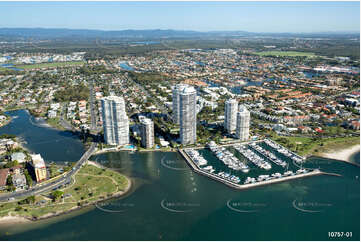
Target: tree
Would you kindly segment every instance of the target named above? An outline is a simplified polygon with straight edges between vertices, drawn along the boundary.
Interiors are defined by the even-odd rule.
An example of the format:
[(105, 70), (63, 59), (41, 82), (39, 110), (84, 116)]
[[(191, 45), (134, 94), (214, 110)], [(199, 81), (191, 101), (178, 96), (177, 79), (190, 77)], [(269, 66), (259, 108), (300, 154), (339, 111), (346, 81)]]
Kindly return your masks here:
[(7, 190), (11, 192), (15, 191), (16, 189), (17, 188), (13, 185), (9, 185), (11, 186), (8, 186)]
[(33, 181), (27, 169), (26, 170), (25, 168), (24, 173), (28, 186), (31, 187), (33, 183)]
[(13, 185), (12, 176), (13, 175), (9, 175), (7, 178), (6, 183), (6, 185), (11, 186)]
[(51, 196), (54, 202), (60, 199), (64, 193), (63, 191), (57, 190), (55, 192), (54, 190), (51, 194)]
[(33, 195), (28, 197), (27, 198), (22, 200), (18, 202), (19, 205), (26, 204), (31, 204), (35, 203), (35, 196)]
[(8, 162), (7, 162), (4, 167), (6, 168), (10, 168), (18, 165), (18, 161), (16, 160)]

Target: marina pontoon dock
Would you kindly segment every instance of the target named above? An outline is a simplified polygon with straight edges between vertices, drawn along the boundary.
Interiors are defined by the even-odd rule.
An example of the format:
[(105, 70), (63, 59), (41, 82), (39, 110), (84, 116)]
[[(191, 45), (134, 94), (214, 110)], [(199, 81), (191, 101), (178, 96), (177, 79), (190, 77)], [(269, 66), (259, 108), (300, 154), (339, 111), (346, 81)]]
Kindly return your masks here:
[(296, 179), (318, 175), (327, 174), (317, 169), (310, 171), (303, 169), (298, 170), (295, 175), (293, 172), (287, 172), (288, 175), (280, 177), (279, 175), (272, 176), (265, 176), (261, 179), (253, 182), (254, 183), (238, 184), (215, 174), (205, 171), (198, 167), (184, 149), (178, 149), (179, 153), (182, 155), (186, 162), (192, 170), (199, 174), (205, 175), (206, 176), (217, 181), (219, 181), (228, 186), (240, 190), (247, 189), (259, 186), (277, 183), (291, 180)]
[(298, 163), (300, 163), (304, 162), (305, 158), (295, 153), (290, 150), (289, 150), (281, 145), (269, 139), (263, 139), (264, 143), (276, 150), (280, 153), (288, 157), (294, 161)]

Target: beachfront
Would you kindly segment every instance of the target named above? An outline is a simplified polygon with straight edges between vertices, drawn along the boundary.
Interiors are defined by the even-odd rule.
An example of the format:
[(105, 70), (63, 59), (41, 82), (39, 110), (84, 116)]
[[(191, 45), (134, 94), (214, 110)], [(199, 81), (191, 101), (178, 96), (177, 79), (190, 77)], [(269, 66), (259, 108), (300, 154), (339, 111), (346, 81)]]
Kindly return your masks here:
[(340, 150), (336, 150), (329, 152), (320, 154), (321, 157), (344, 161), (351, 162), (351, 158), (355, 153), (360, 152), (360, 144), (358, 144), (348, 148)]

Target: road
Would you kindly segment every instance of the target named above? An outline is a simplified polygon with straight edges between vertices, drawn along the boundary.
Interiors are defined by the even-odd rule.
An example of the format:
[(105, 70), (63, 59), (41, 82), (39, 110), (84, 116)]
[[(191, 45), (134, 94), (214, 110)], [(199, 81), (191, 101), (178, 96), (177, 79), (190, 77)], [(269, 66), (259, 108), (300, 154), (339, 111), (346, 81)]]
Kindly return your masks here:
[(26, 197), (39, 194), (40, 193), (51, 191), (51, 190), (56, 189), (63, 185), (65, 185), (71, 182), (72, 176), (76, 174), (78, 171), (80, 169), (93, 153), (95, 150), (97, 145), (96, 143), (92, 143), (90, 147), (83, 155), (76, 164), (71, 171), (66, 174), (61, 178), (57, 180), (47, 184), (43, 185), (39, 185), (30, 189), (29, 190), (16, 192), (0, 195), (0, 201), (5, 201), (11, 198), (17, 199), (21, 197)]
[(95, 94), (94, 93), (93, 86), (94, 80), (91, 80), (90, 83), (89, 87), (90, 91), (90, 106), (91, 120), (91, 124), (90, 129), (91, 133), (93, 131), (97, 132), (96, 117), (94, 106), (94, 98)]
[(66, 112), (66, 106), (64, 103), (63, 107), (62, 112), (60, 116), (60, 120), (59, 121), (60, 123), (65, 129), (69, 130), (76, 131), (76, 127), (75, 129), (64, 117)]

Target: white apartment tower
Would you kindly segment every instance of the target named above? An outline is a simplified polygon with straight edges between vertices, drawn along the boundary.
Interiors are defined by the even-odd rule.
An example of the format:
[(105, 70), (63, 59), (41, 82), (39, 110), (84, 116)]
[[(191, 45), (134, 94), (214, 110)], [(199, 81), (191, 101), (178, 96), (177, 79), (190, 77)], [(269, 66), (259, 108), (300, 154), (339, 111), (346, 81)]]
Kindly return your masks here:
[(174, 123), (179, 124), (180, 124), (180, 99), (180, 94), (184, 88), (188, 87), (188, 85), (186, 84), (182, 84), (182, 83), (174, 86), (172, 93), (172, 114)]
[(141, 142), (143, 147), (148, 149), (154, 147), (154, 124), (152, 120), (147, 118), (145, 118), (141, 120), (140, 124)]
[(197, 93), (194, 87), (188, 86), (183, 89), (180, 93), (179, 103), (180, 131), (180, 141), (182, 145), (194, 144), (196, 141), (196, 127), (197, 123), (196, 116), (196, 99)]
[(225, 102), (225, 112), (224, 127), (227, 131), (229, 134), (234, 133), (236, 129), (237, 119), (237, 114), (238, 104), (237, 100), (233, 99), (230, 99)]
[(242, 141), (245, 141), (249, 139), (249, 135), (250, 119), (250, 113), (245, 106), (241, 105), (239, 106), (239, 110), (237, 114), (236, 136), (236, 137)]
[(106, 143), (110, 145), (124, 145), (129, 143), (129, 122), (128, 118), (126, 114), (125, 105), (124, 99), (122, 97), (114, 96), (109, 96), (101, 99), (102, 113), (103, 124), (104, 132), (104, 138)]

